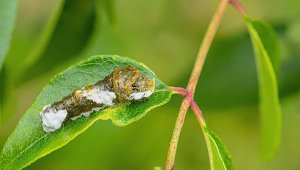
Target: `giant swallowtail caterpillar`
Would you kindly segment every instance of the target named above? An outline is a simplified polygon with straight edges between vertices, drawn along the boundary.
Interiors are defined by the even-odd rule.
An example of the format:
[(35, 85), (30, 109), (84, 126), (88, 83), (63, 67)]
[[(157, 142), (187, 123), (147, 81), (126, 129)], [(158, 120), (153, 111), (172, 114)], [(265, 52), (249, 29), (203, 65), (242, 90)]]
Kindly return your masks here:
[(70, 95), (65, 97), (60, 101), (44, 106), (40, 113), (40, 117), (42, 121), (43, 128), (45, 132), (52, 132), (58, 130), (63, 124), (68, 122), (71, 120), (75, 120), (83, 115), (88, 117), (92, 112), (101, 110), (108, 107), (115, 105), (129, 102), (142, 100), (150, 96), (154, 92), (155, 86), (155, 80), (148, 77), (133, 66), (127, 66), (127, 67), (115, 69), (110, 75), (92, 85), (88, 85), (80, 89), (76, 90)]

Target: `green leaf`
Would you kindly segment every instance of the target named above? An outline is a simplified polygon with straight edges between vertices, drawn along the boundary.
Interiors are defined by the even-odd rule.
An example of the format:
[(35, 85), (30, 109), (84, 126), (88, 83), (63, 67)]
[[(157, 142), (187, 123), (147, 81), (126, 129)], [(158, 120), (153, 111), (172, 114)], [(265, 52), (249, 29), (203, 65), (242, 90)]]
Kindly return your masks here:
[(63, 13), (63, 8), (65, 4), (65, 0), (57, 0), (54, 9), (45, 26), (45, 27), (39, 36), (37, 41), (36, 42), (36, 43), (32, 49), (29, 53), (27, 57), (24, 57), (23, 70), (30, 68), (34, 63), (38, 61), (47, 48), (51, 39), (51, 38), (55, 32), (55, 28), (56, 28), (60, 18)]
[(18, 0), (1, 0), (0, 3), (0, 22), (1, 20), (0, 29), (0, 70), (1, 72), (2, 65), (4, 58), (5, 57), (10, 45), (11, 36), (14, 26), (16, 16)]
[(203, 128), (203, 130), (207, 146), (209, 155), (211, 170), (232, 170), (233, 168), (230, 154), (228, 152), (225, 147), (215, 133), (209, 129), (205, 124), (202, 128)]
[[(196, 91), (195, 96), (199, 96), (195, 99), (197, 103), (201, 103), (201, 108), (206, 111), (211, 110), (217, 110), (240, 107), (252, 107), (258, 105), (259, 102), (258, 84), (256, 72), (255, 60), (253, 58), (253, 51), (248, 33), (242, 34), (243, 35), (228, 36), (230, 37), (215, 40), (205, 62), (206, 64), (202, 71), (199, 81), (200, 83)], [(280, 100), (300, 90), (300, 57), (293, 56), (293, 57), (282, 60), (278, 79), (279, 87)], [(181, 76), (175, 84), (179, 86), (185, 86), (185, 84), (188, 80), (190, 72), (186, 71), (187, 74)], [(228, 81), (228, 77), (230, 77), (230, 81)]]
[(275, 30), (271, 27), (271, 25), (267, 23), (262, 21), (252, 20), (252, 25), (260, 38), (261, 41), (265, 50), (266, 50), (268, 54), (274, 70), (277, 76), (279, 71), (281, 60), (280, 55), (280, 48), (279, 41), (276, 34)]
[[(271, 159), (275, 153), (278, 149), (280, 144), (281, 130), (281, 110), (278, 95), (278, 88), (276, 76), (273, 64), (272, 66), (271, 58), (275, 58), (274, 56), (270, 56), (275, 54), (274, 52), (270, 52), (275, 49), (267, 49), (268, 46), (273, 48), (276, 46), (270, 45), (266, 45), (272, 43), (272, 38), (268, 39), (268, 34), (263, 34), (263, 32), (257, 33), (262, 29), (264, 25), (259, 22), (246, 17), (245, 19), (252, 41), (254, 47), (257, 69), (259, 85), (260, 103), (261, 120), (262, 142), (262, 150), (263, 156), (267, 159)], [(261, 39), (264, 38), (264, 40)]]
[(112, 26), (115, 22), (115, 12), (113, 7), (115, 2), (113, 1), (115, 0), (98, 0), (95, 2), (103, 8), (100, 9), (104, 10), (107, 17), (111, 25), (112, 23)]
[[(2, 122), (6, 121), (15, 113), (16, 105), (16, 92), (15, 88), (16, 84), (20, 79), (24, 77), (23, 75), (26, 69), (30, 68), (39, 58), (46, 48), (57, 24), (57, 22), (62, 12), (62, 8), (64, 5), (64, 0), (57, 0), (53, 2), (53, 10), (47, 19), (47, 21), (41, 29), (37, 29), (41, 31), (36, 31), (35, 35), (31, 35), (25, 38), (24, 37), (24, 30), (17, 26), (23, 26), (20, 21), (25, 18), (20, 17), (22, 14), (21, 10), (19, 10), (19, 17), (16, 23), (16, 31), (14, 32), (12, 42), (4, 64), (3, 71), (1, 79), (1, 89), (0, 87), (1, 95), (0, 93), (1, 100), (0, 105), (0, 110), (2, 113)], [(25, 33), (29, 31), (29, 29), (25, 29)], [(29, 27), (32, 29), (34, 27)]]
[(85, 48), (87, 42), (91, 37), (91, 32), (93, 29), (95, 14), (95, 2), (92, 0), (81, 1), (63, 0), (57, 0), (53, 2), (53, 10), (47, 19), (47, 22), (43, 26), (39, 32), (34, 34), (35, 40), (32, 41), (25, 51), (19, 49), (24, 47), (25, 42), (20, 35), (15, 35), (16, 37), (13, 42), (13, 44), (6, 60), (5, 61), (5, 65), (7, 69), (3, 85), (3, 93), (2, 110), (3, 114), (2, 119), (4, 123), (15, 111), (15, 102), (16, 100), (15, 87), (34, 77), (42, 74), (50, 70), (57, 65), (61, 65), (67, 60), (76, 56)]
[(48, 39), (46, 48), (39, 54), (39, 58), (35, 62), (33, 66), (29, 69), (19, 81), (25, 81), (34, 77), (41, 75), (59, 65), (61, 65), (71, 59), (78, 56), (86, 47), (91, 38), (95, 23), (96, 11), (96, 5), (94, 0), (77, 1), (69, 0), (65, 0), (65, 3), (61, 11), (61, 14), (57, 23), (53, 29), (53, 35)]
[[(22, 75), (26, 69), (30, 68), (41, 56), (47, 47), (50, 40), (52, 36), (61, 14), (63, 10), (64, 4), (64, 0), (57, 0), (48, 4), (54, 7), (49, 9), (54, 9), (45, 17), (45, 21), (41, 22), (41, 26), (37, 27), (31, 26), (27, 26), (28, 28), (23, 29), (24, 25), (21, 20), (29, 19), (20, 15), (26, 13), (22, 11), (27, 8), (21, 6), (19, 17), (16, 24), (16, 30), (13, 35), (12, 45), (10, 49), (6, 61), (5, 59), (5, 64), (8, 68), (9, 74), (14, 74), (15, 79), (18, 79), (20, 75)], [(30, 34), (30, 30), (36, 29), (34, 34)]]
[[(41, 92), (33, 104), (20, 121), (18, 125), (7, 141), (0, 156), (0, 169), (19, 169), (27, 166), (38, 159), (63, 146), (69, 142), (98, 120), (106, 120), (111, 119), (114, 124), (118, 126), (124, 126), (141, 118), (150, 110), (166, 103), (170, 100), (172, 92), (166, 91), (161, 90), (167, 88), (167, 86), (159, 80), (151, 70), (144, 65), (128, 58), (116, 56), (95, 56), (90, 58), (72, 66), (63, 72), (55, 76), (45, 88)], [(144, 73), (151, 77), (155, 78), (156, 82), (156, 92), (146, 100), (125, 105), (121, 105), (108, 108), (93, 114), (89, 117), (82, 117), (72, 122), (66, 124), (60, 129), (52, 133), (45, 133), (42, 128), (42, 124), (40, 119), (39, 114), (43, 106), (60, 100), (74, 91), (88, 84), (97, 82), (112, 72), (115, 68), (127, 66), (128, 65), (132, 65), (136, 67)], [(100, 136), (98, 140), (102, 140)]]

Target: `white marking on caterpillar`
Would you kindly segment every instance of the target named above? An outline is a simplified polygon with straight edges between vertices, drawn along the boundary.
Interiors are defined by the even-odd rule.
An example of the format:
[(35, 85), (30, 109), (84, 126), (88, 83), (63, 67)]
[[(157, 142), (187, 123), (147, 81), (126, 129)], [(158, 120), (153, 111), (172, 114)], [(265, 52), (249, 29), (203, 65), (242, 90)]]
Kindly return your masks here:
[(113, 92), (107, 90), (103, 90), (105, 89), (101, 87), (94, 87), (92, 90), (88, 91), (83, 91), (83, 96), (87, 98), (88, 99), (100, 104), (100, 103), (105, 105), (110, 106), (114, 105), (113, 100), (116, 99), (116, 94)]
[(51, 105), (46, 105), (45, 107), (44, 105), (42, 112), (40, 112), (40, 116), (43, 123), (43, 128), (45, 132), (52, 132), (60, 128), (68, 113), (66, 110), (56, 110), (52, 108), (51, 109)]
[[(66, 117), (68, 113), (67, 110), (62, 110), (56, 111), (55, 109), (51, 108), (51, 105), (48, 105), (43, 108), (42, 112), (40, 112), (40, 116), (43, 124), (43, 128), (45, 132), (51, 132), (55, 131), (60, 128)], [(88, 91), (82, 91), (83, 96), (87, 98), (88, 99), (100, 104), (104, 104), (106, 106), (110, 106), (114, 105), (113, 101), (116, 97), (115, 93), (113, 92), (101, 90), (100, 89), (99, 87), (94, 87), (92, 90)], [(70, 118), (73, 121), (79, 118), (83, 115), (86, 117), (90, 116), (90, 113), (101, 110), (103, 107), (101, 108), (93, 108), (92, 111), (84, 112), (77, 116)]]
[(149, 91), (144, 91), (146, 92), (136, 92), (131, 94), (130, 97), (131, 99), (138, 100), (145, 98), (150, 96), (153, 92)]
[(79, 116), (73, 117), (70, 119), (73, 121), (81, 117), (82, 116), (89, 117), (91, 113), (95, 111), (96, 112), (102, 109), (103, 108), (94, 108), (92, 111), (86, 112), (81, 113)]
[(150, 96), (154, 92), (155, 86), (155, 78), (149, 79), (146, 74), (142, 74), (139, 70), (132, 66), (127, 66), (127, 67), (115, 69), (110, 75), (92, 85), (88, 85), (80, 89), (75, 91), (70, 95), (65, 97), (60, 101), (53, 103), (53, 104), (44, 106), (40, 114), (41, 119), (43, 128), (45, 132), (52, 132), (57, 130), (61, 128), (62, 124), (70, 120), (74, 121), (82, 116), (88, 117), (92, 112), (101, 110), (101, 109), (125, 102), (126, 103), (134, 101), (139, 101)]

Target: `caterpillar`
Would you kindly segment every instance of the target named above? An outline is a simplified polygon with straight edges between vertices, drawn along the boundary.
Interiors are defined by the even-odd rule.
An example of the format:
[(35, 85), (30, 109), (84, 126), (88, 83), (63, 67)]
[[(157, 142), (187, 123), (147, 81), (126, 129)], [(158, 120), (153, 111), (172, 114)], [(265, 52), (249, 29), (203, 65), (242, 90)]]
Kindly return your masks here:
[(40, 113), (40, 117), (42, 122), (43, 130), (46, 132), (53, 132), (61, 128), (62, 124), (70, 121), (71, 120), (73, 121), (82, 116), (82, 115), (88, 117), (92, 112), (99, 111), (106, 108), (119, 104), (142, 100), (149, 97), (153, 93), (155, 89), (155, 80), (147, 77), (147, 75), (141, 73), (136, 67), (132, 66), (125, 66), (127, 67), (119, 68), (115, 69), (112, 73), (94, 84), (86, 86), (73, 92), (68, 96), (57, 102), (44, 106)]

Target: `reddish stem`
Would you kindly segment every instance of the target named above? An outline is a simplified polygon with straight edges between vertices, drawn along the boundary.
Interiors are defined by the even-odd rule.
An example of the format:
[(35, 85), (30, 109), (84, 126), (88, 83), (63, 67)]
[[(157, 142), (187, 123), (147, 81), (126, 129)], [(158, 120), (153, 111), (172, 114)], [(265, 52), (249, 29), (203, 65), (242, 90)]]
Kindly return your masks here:
[(170, 91), (180, 95), (184, 97), (188, 96), (189, 94), (190, 96), (190, 92), (187, 90), (181, 87), (170, 87), (169, 90)]
[(187, 111), (190, 106), (193, 111), (201, 127), (205, 126), (206, 124), (201, 111), (197, 104), (193, 100), (194, 94), (205, 60), (210, 47), (218, 28), (225, 10), (228, 3), (232, 4), (243, 16), (247, 16), (246, 12), (242, 5), (240, 4), (238, 0), (221, 0), (217, 9), (214, 15), (206, 33), (204, 36), (203, 41), (200, 47), (197, 58), (194, 65), (188, 84), (186, 89), (178, 87), (173, 87), (169, 89), (171, 91), (184, 97), (183, 101), (181, 105), (180, 109), (175, 126), (170, 144), (166, 164), (166, 170), (174, 170), (174, 164), (177, 147), (178, 142), (181, 130), (184, 123), (185, 116)]
[(195, 114), (195, 116), (196, 116), (199, 123), (201, 127), (206, 124), (203, 116), (202, 113), (201, 109), (199, 108), (197, 104), (193, 101), (192, 101), (190, 106), (192, 110)]
[(206, 57), (212, 42), (219, 26), (223, 15), (227, 5), (229, 2), (229, 0), (222, 0), (219, 5), (215, 13), (207, 30), (207, 31), (204, 36), (203, 41), (200, 47), (197, 58), (194, 65), (193, 70), (190, 77), (187, 87), (188, 88), (186, 89), (190, 91), (192, 96), (194, 96), (194, 94), (197, 84), (198, 80), (204, 64)]
[(247, 16), (246, 10), (245, 9), (238, 0), (231, 0), (229, 1), (232, 6), (235, 7), (238, 12), (243, 16)]
[(178, 142), (181, 130), (184, 123), (185, 118), (186, 114), (185, 114), (187, 111), (191, 103), (191, 97), (185, 97), (182, 102), (178, 116), (176, 121), (175, 126), (170, 144), (169, 150), (168, 151), (168, 155), (166, 163), (166, 170), (173, 170), (174, 168), (174, 161), (175, 159)]
[[(186, 91), (181, 88), (171, 88), (171, 91), (183, 95), (184, 97), (177, 119), (170, 144), (166, 164), (166, 170), (170, 170), (174, 169), (174, 165), (176, 152), (179, 138), (183, 124), (184, 124), (184, 120), (186, 113), (192, 102), (195, 90), (199, 77), (209, 49), (213, 40), (220, 23), (225, 10), (229, 0), (222, 0), (219, 5), (214, 15), (207, 31), (203, 39), (203, 41), (200, 47), (197, 58), (195, 62), (194, 67), (189, 80)], [(201, 112), (199, 108), (194, 106), (195, 111), (197, 111), (198, 115), (199, 118)], [(201, 123), (205, 123), (203, 118), (201, 115)]]

